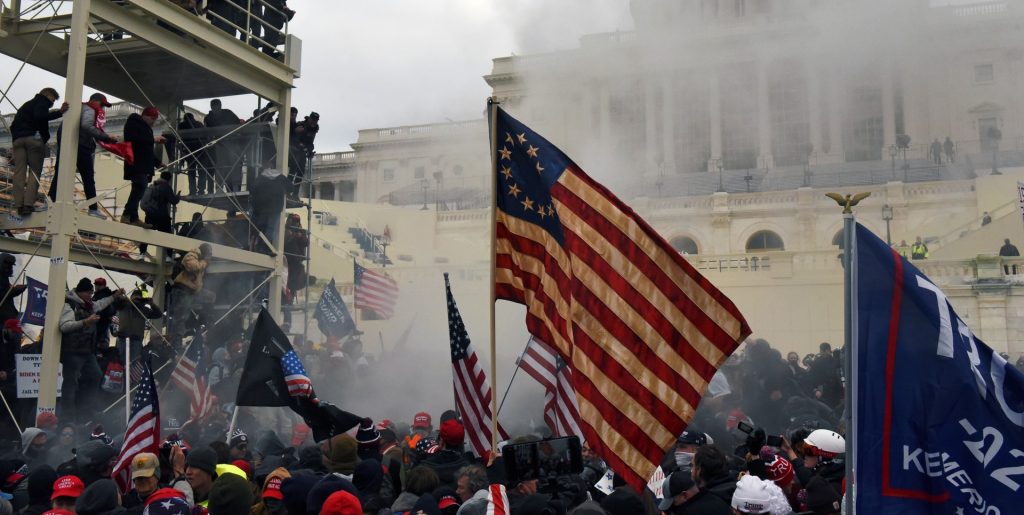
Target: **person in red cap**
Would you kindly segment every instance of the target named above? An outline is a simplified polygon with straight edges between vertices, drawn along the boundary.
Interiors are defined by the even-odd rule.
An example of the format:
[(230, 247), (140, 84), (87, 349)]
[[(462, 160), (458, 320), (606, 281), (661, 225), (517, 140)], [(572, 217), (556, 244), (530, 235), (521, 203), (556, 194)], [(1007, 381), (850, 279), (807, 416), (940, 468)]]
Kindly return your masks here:
[(159, 163), (154, 150), (155, 143), (162, 143), (166, 140), (161, 136), (154, 136), (153, 127), (160, 115), (159, 111), (153, 106), (148, 106), (140, 113), (132, 113), (127, 119), (124, 126), (124, 139), (131, 144), (134, 157), (134, 161), (130, 164), (125, 160), (123, 178), (131, 182), (131, 189), (121, 217), (121, 222), (135, 225), (146, 228), (151, 227), (139, 219), (139, 206), (147, 187), (153, 178), (156, 169)]
[[(94, 155), (97, 147), (97, 142), (114, 143), (118, 141), (117, 137), (106, 133), (103, 129), (105, 117), (103, 108), (112, 106), (102, 93), (94, 93), (83, 106), (81, 111), (76, 163), (78, 171), (81, 176), (86, 198), (96, 198)], [(52, 201), (56, 201), (56, 197), (58, 181), (57, 176), (60, 172), (60, 163), (59, 159), (61, 140), (61, 130), (58, 128), (58, 158), (55, 168), (55, 174), (49, 189), (48, 196)], [(96, 203), (89, 205), (88, 215), (104, 219)]]
[(71, 513), (75, 513), (75, 503), (84, 490), (86, 485), (77, 476), (67, 475), (58, 478), (53, 485), (53, 492), (51, 496), (52, 506), (55, 509), (69, 510)]
[(456, 471), (469, 464), (463, 454), (465, 431), (463, 424), (456, 419), (449, 419), (441, 424), (439, 432), (439, 450), (429, 456), (421, 464), (432, 469), (436, 472), (440, 480), (441, 486), (457, 487)]
[(404, 464), (411, 465), (411, 458), (415, 453), (416, 446), (422, 439), (431, 435), (433, 428), (430, 414), (426, 412), (419, 412), (414, 415), (412, 423), (410, 434), (405, 437), (402, 447)]
[(321, 515), (363, 515), (362, 505), (357, 497), (348, 492), (343, 490), (339, 490), (328, 496), (323, 505), (320, 512)]

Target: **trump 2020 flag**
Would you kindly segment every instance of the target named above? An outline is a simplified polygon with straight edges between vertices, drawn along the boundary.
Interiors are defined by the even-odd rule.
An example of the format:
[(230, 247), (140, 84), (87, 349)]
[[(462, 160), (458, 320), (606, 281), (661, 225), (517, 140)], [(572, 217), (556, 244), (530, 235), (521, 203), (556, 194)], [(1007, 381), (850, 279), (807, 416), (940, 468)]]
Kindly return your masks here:
[(901, 514), (1017, 513), (1024, 498), (1024, 375), (976, 337), (952, 308), (944, 293), (917, 268), (861, 225), (857, 225), (854, 251), (855, 337), (858, 346), (855, 363), (855, 488), (857, 513)]
[(28, 276), (27, 281), (25, 309), (21, 321), (24, 324), (39, 325), (44, 325), (48, 290), (46, 284), (32, 278)]
[(336, 288), (335, 281), (333, 277), (329, 284), (324, 288), (316, 308), (315, 318), (321, 331), (326, 335), (338, 338), (344, 337), (352, 333), (355, 328), (354, 322), (343, 299)]

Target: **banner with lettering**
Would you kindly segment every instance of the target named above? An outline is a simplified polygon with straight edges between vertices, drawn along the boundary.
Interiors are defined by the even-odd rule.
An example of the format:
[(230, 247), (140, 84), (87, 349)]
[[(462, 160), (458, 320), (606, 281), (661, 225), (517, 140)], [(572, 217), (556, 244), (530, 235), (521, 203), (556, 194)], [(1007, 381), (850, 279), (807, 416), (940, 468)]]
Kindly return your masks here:
[(1024, 495), (1024, 375), (976, 337), (953, 308), (942, 291), (919, 270), (864, 227), (857, 224), (854, 260), (855, 310), (854, 336), (858, 345), (855, 363), (855, 472), (856, 512), (876, 515), (903, 514), (1019, 513)]
[(28, 276), (25, 294), (25, 308), (21, 320), (22, 324), (44, 325), (48, 290), (47, 285)]
[[(42, 354), (15, 354), (16, 380), (17, 398), (38, 398), (39, 393), (40, 375), (42, 360)], [(57, 396), (60, 397), (63, 379), (62, 372), (62, 364), (58, 364), (57, 383)]]
[(340, 294), (337, 290), (333, 277), (331, 281), (324, 289), (316, 307), (315, 316), (321, 331), (326, 335), (341, 338), (347, 336), (355, 330), (355, 324)]

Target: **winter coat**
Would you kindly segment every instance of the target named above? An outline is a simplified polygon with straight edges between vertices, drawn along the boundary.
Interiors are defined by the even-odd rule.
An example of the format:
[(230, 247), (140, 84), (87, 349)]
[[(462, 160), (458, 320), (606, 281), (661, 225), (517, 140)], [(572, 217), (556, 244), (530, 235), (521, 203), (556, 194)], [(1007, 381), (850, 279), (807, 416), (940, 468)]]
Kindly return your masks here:
[(284, 210), (285, 202), (285, 196), (291, 185), (291, 181), (275, 169), (267, 168), (257, 177), (250, 191), (254, 218), (264, 215), (278, 215)]
[(229, 109), (221, 109), (217, 111), (210, 111), (204, 119), (206, 127), (231, 126), (238, 126), (241, 122), (239, 117)]
[(96, 323), (86, 324), (82, 321), (93, 314), (97, 313), (112, 304), (117, 297), (111, 296), (97, 301), (93, 301), (90, 309), (76, 293), (72, 291), (67, 293), (59, 321), (59, 326), (62, 336), (61, 352), (95, 352), (97, 337)]
[[(114, 142), (114, 138), (110, 136), (96, 126), (97, 109), (103, 109), (99, 106), (94, 107), (92, 103), (85, 103), (82, 107), (80, 121), (79, 139), (78, 144), (80, 149), (89, 152), (95, 151), (97, 146), (97, 141)], [(58, 144), (60, 144), (61, 132), (58, 130)]]
[(487, 489), (481, 489), (474, 493), (472, 497), (461, 505), (457, 511), (457, 515), (461, 515), (479, 513), (486, 513), (486, 509), (488, 504), (489, 490)]
[(425, 460), (421, 464), (435, 471), (439, 478), (441, 485), (455, 486), (457, 479), (454, 474), (461, 468), (470, 464), (461, 453), (445, 449), (437, 452), (431, 455)]
[(17, 293), (8, 294), (8, 291), (13, 287), (10, 283), (10, 278), (0, 279), (0, 298), (4, 299), (2, 304), (0, 304), (0, 321), (5, 321), (13, 318), (15, 319), (19, 317), (19, 312), (15, 304), (15, 297), (22, 294), (25, 290)]
[(34, 98), (21, 106), (18, 110), (10, 126), (11, 136), (12, 141), (24, 137), (33, 137), (38, 133), (44, 145), (50, 138), (49, 121), (60, 118), (64, 114), (57, 110), (49, 110), (54, 104), (45, 96), (37, 93)]
[(144, 177), (152, 176), (158, 163), (155, 152), (155, 139), (152, 127), (144, 121), (140, 114), (132, 113), (127, 119), (124, 126), (124, 141), (131, 143), (134, 158), (132, 165), (125, 161), (123, 179), (128, 180), (140, 180)]
[(391, 507), (391, 512), (402, 512), (410, 510), (414, 507), (419, 498), (420, 497), (409, 492), (402, 492), (395, 500)]
[(111, 515), (124, 513), (124, 509), (119, 506), (119, 500), (117, 488), (114, 482), (108, 479), (101, 479), (91, 484), (84, 490), (75, 503), (76, 515)]
[(719, 497), (705, 490), (700, 490), (697, 494), (682, 505), (674, 507), (667, 511), (666, 514), (673, 515), (732, 515), (732, 510), (729, 502), (724, 501)]
[(158, 178), (148, 187), (153, 189), (152, 195), (151, 199), (156, 209), (155, 211), (146, 211), (146, 215), (163, 217), (171, 219), (171, 205), (176, 205), (180, 202), (180, 197), (173, 189), (170, 183), (162, 178)]
[(147, 327), (146, 320), (160, 319), (163, 315), (160, 309), (153, 303), (151, 299), (144, 299), (140, 298), (128, 304), (118, 312), (119, 324), (119, 330), (117, 335), (123, 337), (133, 337), (142, 338)]
[(181, 263), (183, 269), (174, 280), (174, 284), (187, 288), (193, 292), (197, 292), (203, 288), (203, 278), (208, 265), (208, 261), (202, 258), (199, 249), (191, 250), (182, 258)]
[(701, 491), (705, 491), (716, 496), (722, 500), (727, 504), (731, 503), (732, 497), (736, 487), (737, 482), (736, 477), (726, 474), (709, 480), (705, 486), (701, 487)]

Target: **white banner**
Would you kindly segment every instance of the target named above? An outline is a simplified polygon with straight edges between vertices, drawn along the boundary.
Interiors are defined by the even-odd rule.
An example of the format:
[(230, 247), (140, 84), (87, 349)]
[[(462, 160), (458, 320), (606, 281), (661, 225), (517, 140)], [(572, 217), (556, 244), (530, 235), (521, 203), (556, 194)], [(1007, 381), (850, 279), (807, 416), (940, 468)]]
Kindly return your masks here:
[[(16, 385), (18, 398), (38, 398), (39, 393), (40, 375), (42, 360), (42, 354), (16, 354)], [(57, 396), (60, 397), (63, 379), (62, 374), (62, 364), (58, 364), (57, 381)]]

